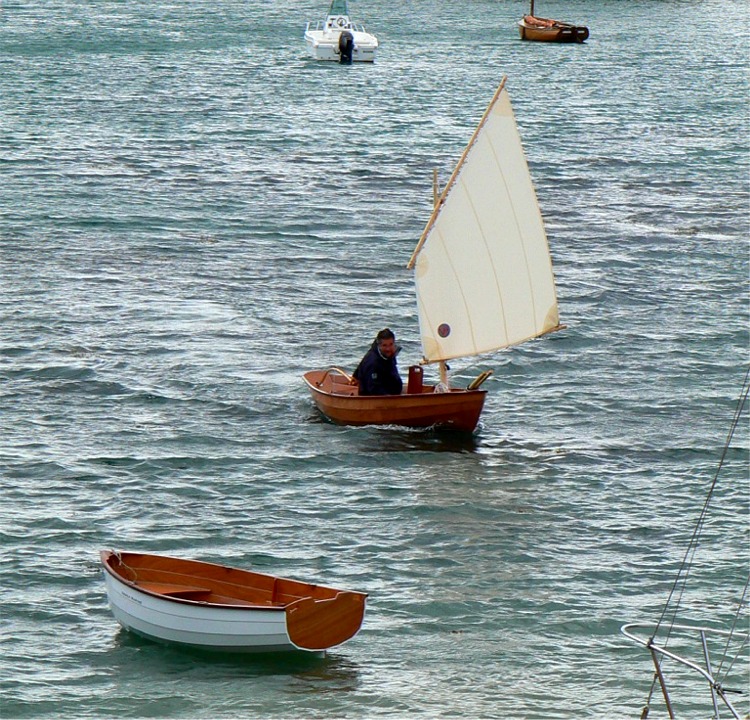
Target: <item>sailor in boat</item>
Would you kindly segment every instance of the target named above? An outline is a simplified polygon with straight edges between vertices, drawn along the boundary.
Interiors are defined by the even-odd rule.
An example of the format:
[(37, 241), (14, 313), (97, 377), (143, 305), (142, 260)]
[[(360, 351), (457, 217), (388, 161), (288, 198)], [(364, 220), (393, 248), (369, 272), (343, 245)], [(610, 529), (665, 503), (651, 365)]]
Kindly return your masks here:
[(388, 327), (378, 332), (374, 342), (357, 367), (353, 374), (359, 385), (359, 395), (363, 396), (382, 395), (397, 395), (402, 393), (403, 383), (397, 367), (397, 355), (402, 348), (396, 345), (395, 335)]

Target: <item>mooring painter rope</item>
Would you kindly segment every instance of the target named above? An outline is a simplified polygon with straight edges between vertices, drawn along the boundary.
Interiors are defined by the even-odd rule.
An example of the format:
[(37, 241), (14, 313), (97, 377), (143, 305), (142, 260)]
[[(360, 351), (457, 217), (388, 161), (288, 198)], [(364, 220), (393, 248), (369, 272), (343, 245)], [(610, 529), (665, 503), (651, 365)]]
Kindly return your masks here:
[(127, 571), (132, 574), (131, 582), (136, 582), (138, 577), (137, 571), (128, 565), (123, 559), (121, 553), (117, 550), (113, 550), (112, 553), (116, 556), (121, 567), (122, 567)]

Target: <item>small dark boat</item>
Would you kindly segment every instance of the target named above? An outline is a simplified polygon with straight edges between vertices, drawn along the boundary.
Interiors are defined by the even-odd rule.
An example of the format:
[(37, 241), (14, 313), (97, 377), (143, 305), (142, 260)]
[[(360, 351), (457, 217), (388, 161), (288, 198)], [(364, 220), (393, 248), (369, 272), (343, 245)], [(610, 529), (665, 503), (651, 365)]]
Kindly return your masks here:
[(534, 16), (534, 0), (531, 0), (530, 13), (524, 16), (518, 24), (520, 36), (522, 40), (536, 41), (540, 42), (583, 43), (589, 36), (589, 29), (584, 26), (579, 26), (551, 19)]

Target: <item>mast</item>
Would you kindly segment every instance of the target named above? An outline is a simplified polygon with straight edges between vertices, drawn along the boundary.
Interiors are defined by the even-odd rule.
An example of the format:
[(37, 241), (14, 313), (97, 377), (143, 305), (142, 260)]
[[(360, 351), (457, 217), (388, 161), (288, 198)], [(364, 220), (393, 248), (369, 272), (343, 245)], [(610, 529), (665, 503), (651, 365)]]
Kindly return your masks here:
[[(433, 169), (433, 205), (434, 209), (437, 209), (440, 199), (440, 192), (438, 178), (438, 173), (437, 169)], [(447, 388), (450, 388), (448, 372), (448, 367), (445, 361), (441, 360), (439, 363), (439, 371), (440, 383)]]

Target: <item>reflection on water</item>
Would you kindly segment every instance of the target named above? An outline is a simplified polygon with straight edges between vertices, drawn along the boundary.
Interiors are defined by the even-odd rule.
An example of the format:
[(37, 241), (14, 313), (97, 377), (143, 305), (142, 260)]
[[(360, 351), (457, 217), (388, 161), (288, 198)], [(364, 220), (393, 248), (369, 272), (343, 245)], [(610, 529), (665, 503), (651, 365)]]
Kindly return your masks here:
[(333, 654), (325, 656), (319, 663), (307, 669), (298, 671), (294, 675), (299, 682), (292, 690), (302, 693), (316, 692), (321, 693), (349, 691), (356, 690), (360, 683), (360, 671), (358, 666), (347, 657)]
[(477, 435), (467, 433), (455, 432), (445, 429), (411, 429), (394, 426), (385, 426), (379, 427), (369, 426), (361, 428), (351, 428), (357, 435), (357, 443), (364, 450), (376, 452), (406, 452), (413, 451), (459, 453), (472, 453), (477, 451), (480, 446), (481, 440)]
[(337, 425), (331, 422), (316, 409), (305, 417), (306, 423), (328, 425), (333, 433), (337, 431), (349, 434), (358, 444), (365, 443), (364, 449), (368, 450), (388, 452), (421, 451), (460, 453), (477, 451), (481, 441), (478, 432), (473, 433), (459, 432), (444, 428), (409, 428), (395, 425), (377, 426), (373, 425), (357, 427)]
[(276, 703), (265, 695), (270, 691), (282, 691), (297, 698), (294, 702), (313, 703), (330, 695), (346, 697), (350, 692), (359, 690), (362, 683), (362, 669), (341, 647), (320, 655), (303, 652), (251, 653), (213, 652), (154, 642), (122, 629), (114, 638), (114, 644), (97, 659), (97, 665), (106, 674), (114, 673), (118, 683), (126, 687), (171, 687), (167, 697), (155, 698), (154, 717), (185, 716), (174, 709), (200, 706), (203, 713), (198, 717), (219, 717), (226, 708), (249, 702), (259, 705), (255, 708), (260, 717), (270, 717)]
[(161, 673), (179, 672), (189, 666), (200, 664), (207, 672), (221, 676), (241, 675), (246, 676), (293, 675), (297, 677), (341, 681), (346, 677), (348, 683), (356, 673), (356, 669), (347, 661), (343, 661), (334, 654), (318, 654), (301, 651), (297, 652), (277, 652), (255, 653), (214, 651), (187, 647), (150, 640), (121, 628), (115, 637), (114, 650), (124, 665), (130, 664), (133, 654), (138, 654), (139, 662), (153, 671)]

